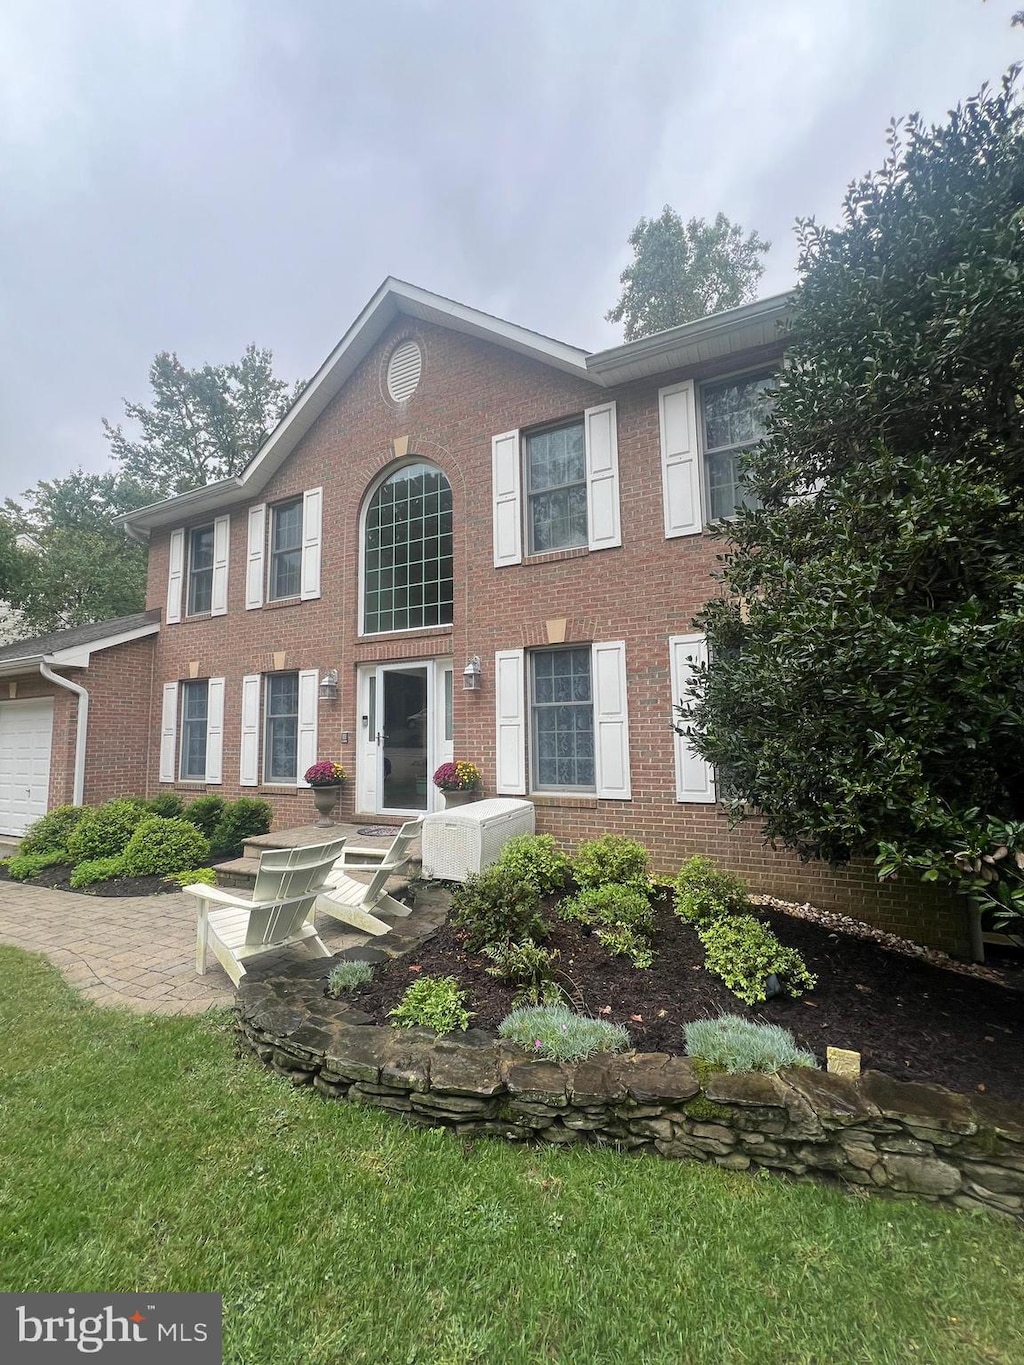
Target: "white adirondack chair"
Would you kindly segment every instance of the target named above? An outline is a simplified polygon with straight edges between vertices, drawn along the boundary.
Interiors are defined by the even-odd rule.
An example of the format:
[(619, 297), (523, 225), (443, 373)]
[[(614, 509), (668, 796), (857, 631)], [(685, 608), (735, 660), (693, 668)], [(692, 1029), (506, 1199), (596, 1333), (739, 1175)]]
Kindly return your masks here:
[(296, 943), (306, 943), (315, 955), (331, 957), (312, 921), (316, 900), (327, 884), (327, 877), (343, 852), (344, 838), (317, 845), (263, 852), (251, 898), (212, 885), (190, 884), (183, 890), (199, 900), (195, 970), (201, 975), (207, 970), (207, 953), (211, 950), (236, 986), (246, 973), (245, 961)]
[[(422, 817), (404, 823), (387, 850), (347, 847), (326, 880), (331, 889), (321, 894), (317, 902), (317, 909), (329, 916), (364, 932), (379, 936), (389, 931), (392, 926), (380, 918), (380, 913), (400, 918), (410, 915), (411, 910), (386, 892), (385, 887), (389, 878), (403, 871), (409, 862), (411, 846), (420, 834)], [(361, 881), (348, 874), (350, 870), (362, 869), (372, 874), (367, 882)]]

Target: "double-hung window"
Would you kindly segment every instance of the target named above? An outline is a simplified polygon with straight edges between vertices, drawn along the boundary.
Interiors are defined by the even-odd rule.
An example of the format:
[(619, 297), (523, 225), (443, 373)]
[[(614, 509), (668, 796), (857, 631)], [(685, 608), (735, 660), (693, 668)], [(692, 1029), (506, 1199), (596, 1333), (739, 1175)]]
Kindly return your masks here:
[(188, 533), (187, 572), (187, 590), (186, 611), (188, 615), (210, 614), (212, 605), (214, 566), (214, 524), (193, 528)]
[(614, 401), (583, 411), (583, 416), (527, 431), (512, 430), (492, 438), (493, 565), (501, 567), (522, 563), (524, 543), (527, 556), (584, 548), (590, 552), (621, 546), (617, 441), (617, 409)]
[(530, 655), (532, 771), (534, 789), (593, 791), (595, 787), (594, 715), (591, 676), (591, 648), (585, 647), (537, 651)]
[(756, 501), (743, 482), (743, 462), (746, 455), (765, 435), (775, 381), (772, 375), (740, 377), (704, 387), (701, 394), (704, 430), (704, 455), (708, 495), (708, 513), (711, 521), (730, 517), (741, 507), (753, 507)]
[(744, 375), (704, 385), (698, 390), (692, 379), (659, 390), (659, 408), (665, 538), (699, 534), (707, 522), (732, 517), (741, 506), (753, 506), (753, 496), (744, 484), (743, 469), (745, 456), (765, 436), (775, 382), (773, 374)]
[(298, 774), (299, 673), (269, 674), (266, 679), (265, 703), (264, 782), (295, 784)]
[(527, 498), (528, 545), (530, 554), (587, 546), (588, 541), (587, 488), (584, 424), (580, 421), (552, 429), (525, 434), (524, 446)]
[(169, 783), (179, 780), (219, 785), (222, 780), (222, 750), (225, 697), (225, 678), (171, 680), (163, 685), (159, 769), (159, 781)]
[(230, 541), (230, 516), (225, 514), (206, 524), (190, 528), (180, 527), (172, 530), (169, 537), (167, 594), (164, 620), (165, 624), (180, 623), (184, 617), (227, 614), (228, 605), (228, 576)]
[(181, 729), (180, 778), (186, 781), (205, 780), (207, 767), (207, 749), (209, 706), (209, 680), (189, 681), (181, 684)]
[(272, 601), (300, 596), (301, 587), (303, 499), (299, 497), (273, 506), (270, 510), (270, 557), (268, 599)]
[(604, 799), (630, 799), (631, 793), (625, 644), (621, 640), (524, 651), (520, 649), (498, 651), (495, 657), (496, 785), (499, 794), (523, 795), (529, 790), (541, 793), (591, 794)]
[(246, 610), (262, 608), (266, 602), (295, 602), (319, 598), (321, 594), (321, 554), (323, 489), (318, 487), (271, 505), (263, 503), (248, 508), (245, 596)]

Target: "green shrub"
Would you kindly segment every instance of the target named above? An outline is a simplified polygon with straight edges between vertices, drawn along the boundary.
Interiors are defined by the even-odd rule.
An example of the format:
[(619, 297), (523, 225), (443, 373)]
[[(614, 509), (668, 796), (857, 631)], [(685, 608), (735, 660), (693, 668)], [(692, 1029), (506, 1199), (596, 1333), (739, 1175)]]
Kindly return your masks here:
[(558, 893), (564, 889), (571, 876), (571, 866), (569, 858), (557, 845), (553, 837), (549, 835), (521, 835), (510, 839), (502, 849), (497, 865), (511, 874), (535, 885), (542, 896)]
[(149, 816), (137, 827), (125, 850), (123, 859), (124, 875), (135, 877), (168, 874), (203, 866), (210, 857), (210, 843), (195, 826), (183, 819), (166, 819), (156, 816)]
[(67, 847), (72, 859), (76, 864), (83, 861), (115, 856), (123, 852), (136, 828), (143, 819), (150, 818), (144, 804), (134, 799), (115, 799), (98, 806), (87, 808), (68, 836)]
[(188, 870), (183, 870), (167, 874), (163, 877), (164, 881), (183, 887), (196, 884), (216, 885), (216, 871), (209, 867)]
[(769, 975), (774, 974), (785, 992), (796, 997), (817, 984), (817, 978), (811, 973), (798, 952), (783, 945), (769, 927), (750, 915), (737, 915), (712, 922), (698, 931), (706, 952), (705, 965), (708, 970), (718, 975), (740, 1000), (751, 1006), (767, 999), (766, 983)]
[(697, 925), (708, 924), (724, 917), (748, 912), (750, 907), (746, 886), (738, 876), (718, 869), (712, 859), (694, 855), (682, 866), (674, 885), (675, 913)]
[(124, 855), (114, 855), (94, 859), (84, 860), (76, 865), (71, 875), (70, 883), (73, 888), (80, 889), (100, 881), (110, 880), (124, 875)]
[(151, 814), (166, 818), (180, 818), (184, 810), (184, 803), (181, 797), (175, 792), (168, 792), (159, 794), (146, 802), (147, 809)]
[(792, 1033), (779, 1025), (759, 1024), (732, 1013), (717, 1018), (695, 1021), (685, 1025), (686, 1055), (701, 1059), (717, 1069), (729, 1072), (755, 1071), (773, 1073), (786, 1066), (817, 1067), (817, 1062), (813, 1054), (798, 1048)]
[(638, 931), (649, 931), (653, 926), (653, 909), (647, 896), (633, 886), (611, 883), (602, 886), (586, 888), (573, 897), (563, 900), (558, 907), (558, 913), (563, 918), (580, 922), (592, 926), (627, 926)]
[(399, 1027), (425, 1026), (441, 1033), (467, 1029), (471, 1015), (467, 1009), (468, 997), (460, 988), (455, 978), (448, 976), (437, 977), (425, 976), (415, 981), (406, 991), (400, 1004), (388, 1014)]
[(643, 845), (625, 836), (606, 835), (581, 844), (573, 863), (573, 873), (580, 888), (599, 887), (611, 883), (634, 886), (637, 890), (646, 891), (649, 883), (647, 852)]
[(211, 841), (225, 808), (225, 801), (217, 795), (211, 794), (198, 797), (189, 803), (183, 810), (182, 817), (193, 824)]
[(52, 810), (30, 825), (20, 840), (19, 854), (42, 854), (67, 849), (67, 842), (71, 832), (86, 813), (87, 808), (83, 806), (63, 805)]
[(516, 874), (496, 864), (482, 873), (468, 878), (464, 886), (453, 894), (449, 919), (452, 924), (466, 931), (466, 947), (475, 952), (488, 944), (528, 939), (536, 942), (547, 937), (549, 926), (540, 914), (541, 902), (540, 894), (535, 885), (522, 879)]
[(636, 930), (626, 925), (597, 929), (596, 936), (604, 948), (613, 956), (620, 955), (629, 957), (633, 966), (639, 969), (649, 969), (653, 964), (655, 956), (649, 939)]
[(515, 1009), (498, 1025), (498, 1036), (519, 1044), (533, 1056), (558, 1061), (578, 1061), (599, 1052), (613, 1052), (625, 1050), (630, 1044), (629, 1035), (623, 1026), (580, 1015), (564, 1004), (525, 1006)]
[(241, 854), (246, 839), (269, 832), (273, 814), (271, 806), (267, 801), (257, 798), (242, 797), (224, 807), (210, 841), (213, 856), (219, 858), (237, 857)]
[(45, 868), (68, 862), (70, 857), (65, 849), (55, 849), (51, 851), (27, 854), (18, 853), (6, 861), (9, 876), (14, 880), (23, 881), (29, 880)]
[(554, 1003), (562, 994), (556, 982), (556, 968), (560, 955), (557, 950), (548, 950), (527, 939), (517, 943), (509, 942), (487, 945), (483, 950), (495, 965), (486, 969), (489, 975), (515, 985), (514, 1004), (527, 1003), (531, 1004)]
[(361, 985), (369, 983), (373, 979), (374, 968), (371, 963), (361, 960), (352, 960), (339, 963), (329, 973), (327, 992), (329, 996), (336, 998)]
[(611, 883), (601, 886), (587, 888), (559, 903), (558, 914), (568, 920), (575, 920), (595, 928), (600, 942), (611, 954), (629, 956), (636, 968), (649, 968), (655, 961), (649, 938), (653, 928), (654, 912), (647, 895), (635, 886)]

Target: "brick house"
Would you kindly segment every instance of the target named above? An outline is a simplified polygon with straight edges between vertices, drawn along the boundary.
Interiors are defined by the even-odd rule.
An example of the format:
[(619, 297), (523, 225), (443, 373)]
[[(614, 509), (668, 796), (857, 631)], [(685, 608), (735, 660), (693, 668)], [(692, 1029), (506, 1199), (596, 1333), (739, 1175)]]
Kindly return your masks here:
[[(110, 645), (96, 657), (133, 659), (109, 681), (95, 675), (84, 782), (86, 800), (111, 794), (105, 771), (123, 738), (145, 734), (121, 790), (262, 795), (273, 803), (277, 827), (309, 823), (312, 802), (300, 776), (317, 757), (339, 759), (348, 771), (342, 816), (384, 822), (441, 805), (429, 775), (452, 755), (482, 768), (485, 794), (528, 796), (537, 806), (537, 827), (570, 845), (610, 830), (645, 842), (658, 872), (671, 873), (693, 852), (709, 853), (766, 892), (828, 906), (958, 951), (965, 948), (965, 916), (948, 894), (908, 883), (878, 885), (869, 865), (834, 871), (764, 847), (755, 824), (731, 831), (716, 800), (715, 775), (672, 728), (672, 707), (703, 647), (691, 620), (710, 592), (717, 548), (702, 532), (707, 520), (730, 514), (740, 497), (737, 458), (759, 435), (764, 393), (783, 355), (779, 327), (788, 296), (770, 298), (599, 353), (590, 354), (390, 278), (383, 284), (243, 474), (125, 516), (128, 534), (149, 544), (146, 636)], [(49, 803), (72, 798), (67, 759), (50, 770)], [(28, 691), (53, 696), (56, 716), (75, 709), (37, 669)], [(122, 715), (98, 699), (113, 684), (125, 699)], [(5, 703), (0, 699), (0, 766)]]

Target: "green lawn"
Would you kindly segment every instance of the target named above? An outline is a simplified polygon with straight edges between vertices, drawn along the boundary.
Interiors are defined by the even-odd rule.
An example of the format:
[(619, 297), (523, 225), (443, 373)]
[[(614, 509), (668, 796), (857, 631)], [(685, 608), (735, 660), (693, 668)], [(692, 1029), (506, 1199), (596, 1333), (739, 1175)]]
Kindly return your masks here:
[(513, 1365), (517, 1362), (635, 1365), (747, 1362), (1024, 1362), (1024, 1234), (1009, 1224), (692, 1165), (620, 1157), (609, 1151), (528, 1149), (415, 1130), (386, 1115), (323, 1101), (235, 1057), (227, 1019), (160, 1019), (100, 1010), (81, 1001), (42, 959), (0, 947), (0, 1290), (208, 1290), (224, 1295), (226, 1360), (244, 1365), (420, 1365)]

